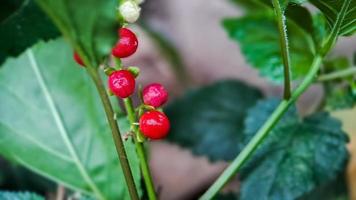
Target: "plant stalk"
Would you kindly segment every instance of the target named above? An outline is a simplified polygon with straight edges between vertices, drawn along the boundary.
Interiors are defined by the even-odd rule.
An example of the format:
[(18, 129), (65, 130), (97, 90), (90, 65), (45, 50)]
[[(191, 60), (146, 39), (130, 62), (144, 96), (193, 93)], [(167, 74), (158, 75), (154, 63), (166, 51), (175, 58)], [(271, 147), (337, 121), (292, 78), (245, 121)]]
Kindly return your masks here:
[(332, 73), (319, 76), (318, 81), (328, 81), (341, 78), (354, 75), (356, 74), (356, 67), (352, 67), (344, 70), (337, 71)]
[(97, 70), (92, 68), (88, 68), (88, 71), (95, 84), (98, 91), (103, 104), (108, 121), (112, 131), (112, 134), (115, 145), (119, 159), (124, 175), (129, 192), (130, 196), (132, 200), (139, 200), (138, 192), (137, 192), (132, 173), (130, 168), (128, 159), (124, 146), (119, 129), (118, 125), (115, 119), (114, 118), (114, 112), (112, 106), (101, 78), (100, 77)]
[(284, 12), (281, 7), (279, 0), (272, 0), (273, 6), (275, 11), (278, 27), (280, 39), (280, 45), (283, 63), (284, 71), (284, 99), (288, 100), (291, 96), (291, 85), (290, 70), (291, 66), (289, 49), (287, 33), (286, 18), (285, 20)]
[(311, 84), (315, 79), (317, 73), (321, 65), (322, 59), (322, 55), (317, 55), (314, 59), (311, 68), (306, 77), (303, 81), (293, 93), (289, 100), (283, 100), (274, 111), (269, 118), (259, 130), (256, 134), (246, 146), (240, 153), (225, 170), (210, 188), (201, 196), (200, 200), (208, 200), (213, 198), (222, 188), (241, 168), (244, 163), (245, 163), (274, 126), (288, 109), (290, 105), (294, 103), (298, 98)]
[(138, 141), (137, 139), (140, 135), (141, 134), (137, 125), (133, 125), (136, 123), (138, 118), (137, 117), (134, 107), (132, 103), (132, 99), (129, 97), (122, 100), (124, 101), (125, 109), (126, 109), (128, 118), (134, 132), (134, 138), (136, 149), (138, 155), (142, 173), (143, 175), (144, 181), (147, 191), (149, 200), (155, 200), (157, 199), (154, 185), (152, 178), (147, 160), (147, 156), (146, 156), (144, 147), (143, 143)]

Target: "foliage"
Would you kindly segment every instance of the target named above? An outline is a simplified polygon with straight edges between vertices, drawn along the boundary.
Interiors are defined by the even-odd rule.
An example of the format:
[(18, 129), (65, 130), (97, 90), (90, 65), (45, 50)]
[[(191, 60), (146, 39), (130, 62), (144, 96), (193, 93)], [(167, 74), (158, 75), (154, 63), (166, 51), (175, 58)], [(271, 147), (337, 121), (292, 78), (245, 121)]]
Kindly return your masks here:
[[(239, 42), (242, 51), (250, 63), (260, 71), (261, 75), (266, 76), (277, 82), (281, 82), (283, 79), (283, 64), (281, 56), (280, 58), (281, 52), (279, 42), (279, 33), (274, 21), (274, 17), (273, 13), (265, 13), (259, 14), (247, 15), (241, 18), (225, 19), (223, 23), (225, 28), (232, 39)], [(312, 37), (299, 26), (290, 20), (287, 24), (290, 43), (291, 61), (292, 68), (291, 69), (293, 79), (299, 78), (306, 74), (310, 66), (313, 59), (315, 49)]]
[(355, 33), (356, 29), (356, 9), (355, 11), (356, 4), (356, 0), (309, 0), (310, 2), (320, 9), (320, 10), (324, 15), (327, 20), (328, 24), (328, 28), (331, 30), (339, 18), (343, 18), (342, 22), (340, 24), (340, 30), (338, 31), (338, 35), (350, 35), (354, 33)]
[[(285, 200), (298, 198), (315, 188), (325, 184), (335, 179), (339, 173), (343, 171), (348, 157), (347, 149), (345, 145), (348, 140), (347, 136), (342, 130), (340, 122), (332, 118), (327, 113), (317, 113), (300, 120), (297, 115), (295, 109), (291, 108), (276, 127), (271, 132), (269, 136), (259, 148), (244, 168), (241, 173), (242, 186), (241, 191), (241, 200), (248, 199), (281, 199)], [(245, 132), (247, 139), (253, 136), (278, 104), (277, 100), (269, 100), (258, 103), (257, 106), (251, 109), (246, 119)]]
[(243, 147), (241, 140), (241, 133), (244, 128), (243, 121), (246, 115), (248, 108), (252, 107), (261, 96), (261, 93), (256, 89), (237, 81), (223, 81), (188, 92), (185, 96), (169, 105), (165, 110), (173, 125), (171, 129), (168, 139), (173, 142), (191, 149), (195, 154), (208, 156), (212, 160), (231, 160)]
[(37, 195), (37, 194), (26, 192), (12, 192), (0, 191), (0, 199), (5, 200), (44, 200), (44, 198)]
[(86, 64), (88, 66), (97, 68), (102, 61), (103, 58), (109, 54), (113, 45), (117, 39), (117, 29), (116, 10), (113, 8), (117, 7), (117, 1), (115, 0), (100, 1), (94, 0), (78, 0), (74, 1), (66, 0), (58, 0), (54, 1), (48, 0), (35, 0), (53, 21), (65, 37), (69, 40), (71, 44), (77, 51)]
[[(191, 149), (194, 154), (207, 157), (212, 161), (230, 161), (238, 154), (242, 155), (240, 176), (241, 188), (239, 196), (231, 194), (220, 197), (226, 199), (270, 199), (274, 200), (305, 199), (327, 199), (326, 195), (344, 199), (345, 191), (334, 195), (332, 189), (345, 169), (348, 155), (345, 145), (349, 140), (341, 128), (341, 123), (331, 117), (325, 112), (317, 112), (301, 119), (293, 103), (313, 83), (322, 62), (323, 67), (320, 75), (350, 68), (352, 64), (342, 57), (334, 59), (324, 58), (340, 36), (350, 36), (356, 32), (356, 0), (278, 0), (279, 8), (274, 8), (270, 0), (233, 0), (234, 4), (242, 5), (245, 12), (243, 16), (223, 20), (223, 25), (231, 39), (239, 45), (248, 62), (264, 76), (279, 84), (284, 78), (282, 52), (291, 58), (291, 71), (293, 80), (306, 79), (293, 91), (291, 99), (257, 101), (263, 98), (259, 90), (237, 81), (223, 81), (191, 91), (165, 108), (172, 125), (169, 141)], [(2, 39), (0, 47), (0, 64), (8, 57), (21, 56), (7, 59), (0, 70), (0, 155), (71, 189), (99, 199), (129, 199), (129, 195), (104, 115), (95, 87), (85, 72), (89, 72), (94, 81), (96, 71), (117, 39), (117, 14), (115, 9), (119, 1), (75, 0), (34, 0), (16, 0), (12, 1), (6, 0), (0, 10), (0, 35)], [(356, 100), (356, 85), (353, 76), (323, 83), (326, 93), (325, 104), (320, 106), (321, 111), (355, 106)], [(170, 61), (181, 80), (186, 76), (180, 56), (169, 41), (148, 27), (144, 27)], [(129, 140), (125, 146), (137, 186), (141, 185), (139, 163), (133, 144)], [(18, 193), (0, 192), (0, 199), (38, 200), (43, 198), (31, 193)], [(88, 68), (79, 68), (72, 60), (73, 49), (78, 52)], [(118, 120), (123, 135), (129, 130), (129, 123), (121, 116)], [(65, 44), (62, 38), (46, 43), (42, 42), (59, 36), (59, 30), (71, 46)], [(313, 14), (303, 5), (308, 1), (318, 9)], [(240, 168), (236, 167), (228, 173), (232, 177)], [(276, 20), (276, 9), (284, 15)], [(281, 34), (284, 30), (287, 36), (281, 39)], [(278, 30), (277, 21), (283, 24)], [(101, 95), (106, 93), (98, 86)], [(25, 52), (32, 44), (37, 44)]]
[[(70, 188), (90, 194), (94, 194), (99, 198), (118, 199), (129, 199), (128, 194), (110, 133), (105, 120), (98, 95), (94, 91), (94, 86), (82, 68), (78, 67), (72, 59), (71, 50), (69, 46), (65, 44), (63, 38), (47, 43), (40, 43), (15, 59), (9, 59), (4, 65), (0, 73), (0, 97), (2, 101), (0, 108), (1, 112), (0, 119), (0, 151), (3, 156), (19, 163), (36, 172)], [(133, 171), (138, 185), (140, 180), (138, 162), (133, 145), (129, 141), (126, 145)], [(123, 134), (129, 129), (128, 124), (124, 119), (119, 119)]]
[(40, 41), (41, 40), (47, 40), (59, 36), (59, 32), (49, 19), (37, 5), (33, 0), (20, 0), (16, 1), (12, 0), (6, 0), (2, 2), (1, 8), (0, 27), (0, 35), (1, 39), (0, 48), (0, 65), (4, 62), (7, 57), (12, 56), (17, 56), (21, 53), (27, 48)]

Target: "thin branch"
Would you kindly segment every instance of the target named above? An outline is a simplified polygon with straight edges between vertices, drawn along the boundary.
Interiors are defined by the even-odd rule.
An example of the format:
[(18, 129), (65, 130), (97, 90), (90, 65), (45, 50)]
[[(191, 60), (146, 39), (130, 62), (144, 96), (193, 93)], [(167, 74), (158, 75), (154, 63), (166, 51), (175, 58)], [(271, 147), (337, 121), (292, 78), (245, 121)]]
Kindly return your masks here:
[(356, 67), (352, 67), (344, 70), (338, 71), (332, 73), (319, 76), (318, 81), (328, 81), (336, 79), (338, 79), (354, 75), (356, 75)]

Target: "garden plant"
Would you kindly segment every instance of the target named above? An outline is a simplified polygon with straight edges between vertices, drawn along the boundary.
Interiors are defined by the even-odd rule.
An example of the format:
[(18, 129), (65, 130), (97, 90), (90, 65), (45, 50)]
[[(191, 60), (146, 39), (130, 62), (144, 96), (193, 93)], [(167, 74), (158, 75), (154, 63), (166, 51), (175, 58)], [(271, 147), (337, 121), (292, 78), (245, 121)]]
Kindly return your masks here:
[[(208, 188), (196, 197), (202, 200), (216, 199), (269, 200), (316, 199), (348, 199), (345, 177), (346, 166), (351, 155), (346, 146), (350, 138), (342, 127), (342, 122), (331, 115), (336, 110), (353, 109), (356, 101), (356, 56), (332, 54), (339, 39), (352, 37), (356, 30), (356, 0), (231, 0), (231, 6), (238, 6), (243, 9), (243, 16), (222, 19), (222, 27), (230, 39), (238, 44), (247, 62), (270, 82), (283, 88), (283, 94), (279, 97), (265, 97), (259, 89), (236, 80), (226, 80), (190, 90), (181, 97), (168, 102), (170, 96), (159, 78), (144, 86), (137, 82), (142, 66), (125, 66), (123, 61), (134, 55), (141, 45), (140, 35), (135, 32), (134, 24), (144, 30), (154, 39), (173, 65), (181, 65), (179, 55), (172, 45), (148, 27), (141, 15), (143, 0), (6, 0), (1, 8), (0, 23), (0, 155), (7, 160), (45, 178), (45, 185), (62, 185), (67, 189), (67, 199), (92, 199), (105, 200), (128, 199), (159, 199), (160, 187), (154, 183), (149, 164), (149, 141), (164, 140), (190, 150), (194, 155), (207, 157), (210, 162), (225, 161), (230, 164)], [(301, 114), (296, 107), (297, 100), (313, 85), (319, 85), (324, 94), (311, 113)], [(46, 198), (33, 191), (0, 191), (0, 199), (37, 200)], [(238, 179), (240, 186), (232, 193), (221, 192), (232, 179)], [(189, 72), (172, 67), (179, 80), (184, 80)]]

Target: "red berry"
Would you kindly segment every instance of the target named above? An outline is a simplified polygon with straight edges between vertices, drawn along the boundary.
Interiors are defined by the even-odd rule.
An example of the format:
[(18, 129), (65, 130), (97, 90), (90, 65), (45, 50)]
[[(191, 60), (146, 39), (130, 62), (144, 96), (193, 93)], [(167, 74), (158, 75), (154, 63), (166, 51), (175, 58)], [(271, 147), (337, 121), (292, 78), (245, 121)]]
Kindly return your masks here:
[(117, 96), (123, 98), (125, 98), (129, 96), (134, 93), (135, 87), (135, 79), (131, 72), (130, 72), (126, 70), (118, 70), (120, 71), (116, 71), (111, 74), (110, 75), (108, 79), (108, 84), (111, 91)]
[(139, 122), (140, 131), (148, 138), (153, 139), (161, 139), (165, 137), (168, 133), (170, 128), (170, 123), (168, 118), (164, 113), (157, 111), (153, 110), (155, 111), (149, 111), (143, 114), (140, 119)]
[(143, 99), (145, 104), (152, 106), (156, 108), (159, 107), (165, 103), (168, 99), (168, 93), (164, 87), (161, 84), (157, 83), (153, 83), (151, 84), (146, 86), (143, 90)]
[(83, 66), (85, 66), (84, 63), (80, 57), (77, 53), (78, 52), (74, 52), (73, 56), (75, 61), (80, 65)]
[(134, 53), (136, 52), (138, 45), (138, 41), (136, 36), (133, 32), (126, 28), (120, 28), (118, 32), (119, 34), (119, 40), (116, 44), (112, 50), (112, 54), (116, 57), (120, 58), (124, 58), (130, 56)]

